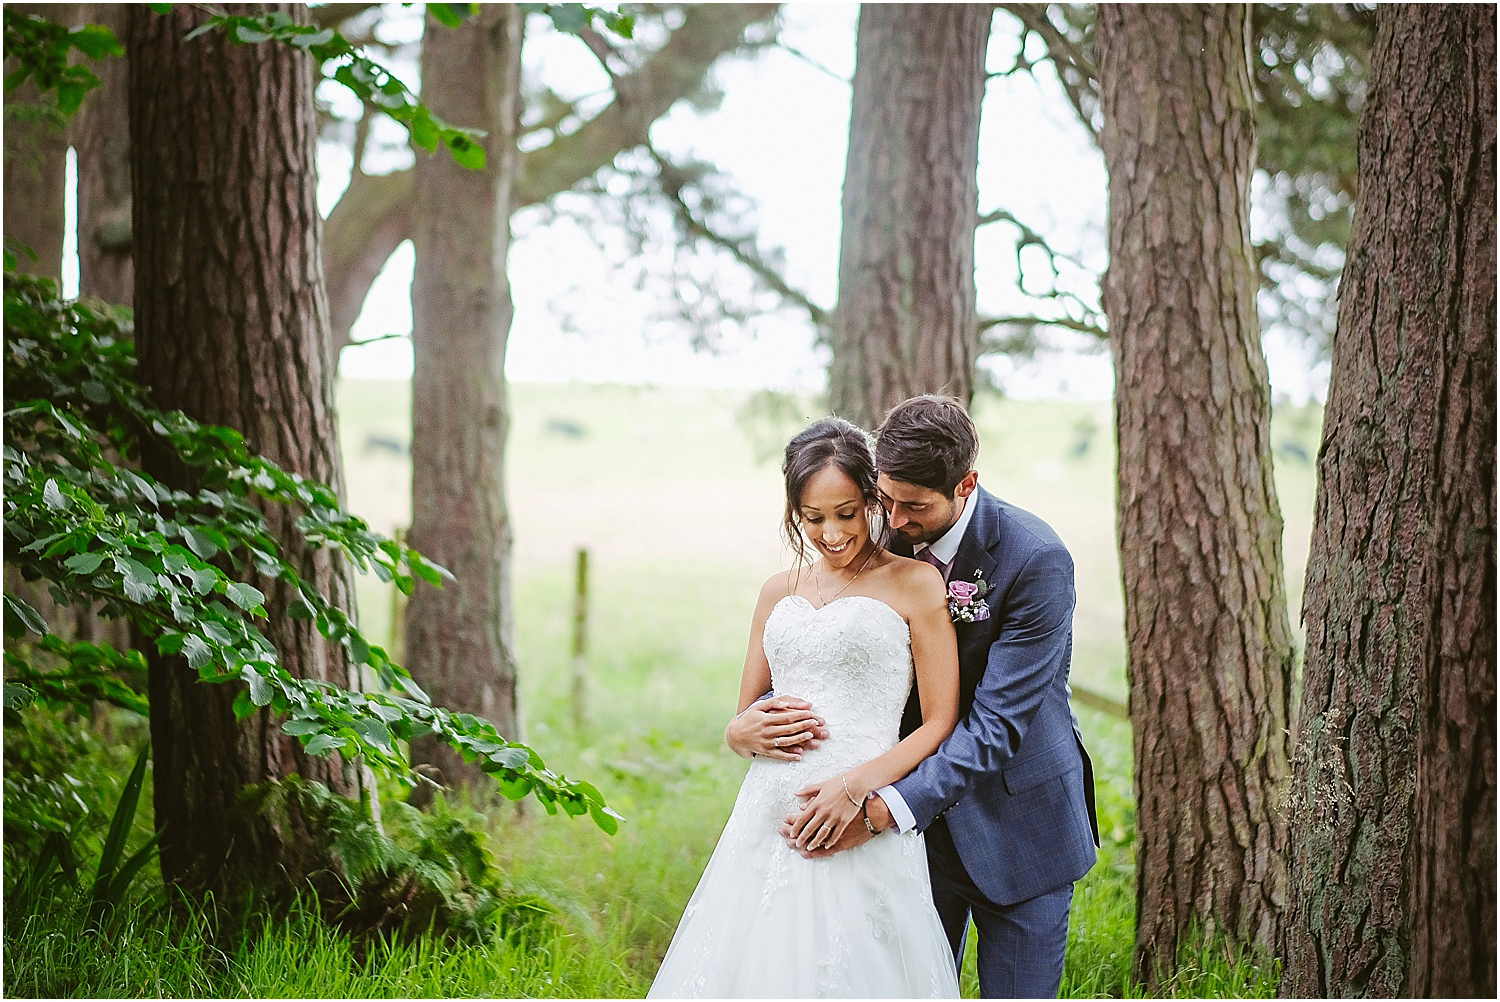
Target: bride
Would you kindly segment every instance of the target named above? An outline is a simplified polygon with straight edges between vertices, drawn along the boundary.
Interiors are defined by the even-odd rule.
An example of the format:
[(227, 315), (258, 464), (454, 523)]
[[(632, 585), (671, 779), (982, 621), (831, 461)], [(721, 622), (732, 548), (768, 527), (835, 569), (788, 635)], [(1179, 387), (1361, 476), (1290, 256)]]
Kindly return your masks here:
[[(886, 552), (876, 537), (883, 526), (868, 435), (845, 420), (828, 417), (813, 424), (787, 444), (783, 466), (786, 490), (785, 532), (797, 556), (796, 567), (765, 582), (754, 613), (738, 701), (741, 713), (769, 690), (806, 699), (819, 709), (828, 738), (756, 757), (750, 767), (727, 825), (683, 916), (648, 997), (958, 997), (953, 953), (933, 907), (922, 835), (886, 835), (827, 858), (807, 859), (788, 846), (776, 829), (795, 807), (811, 806), (792, 836), (804, 850), (833, 843), (849, 824), (870, 824), (862, 804), (870, 793), (903, 776), (935, 750), (956, 724), (959, 662), (941, 575), (932, 565)], [(924, 716), (920, 728), (898, 741), (898, 725), (914, 680)], [(776, 739), (789, 747), (803, 741), (800, 735)], [(820, 558), (809, 564), (809, 546)]]

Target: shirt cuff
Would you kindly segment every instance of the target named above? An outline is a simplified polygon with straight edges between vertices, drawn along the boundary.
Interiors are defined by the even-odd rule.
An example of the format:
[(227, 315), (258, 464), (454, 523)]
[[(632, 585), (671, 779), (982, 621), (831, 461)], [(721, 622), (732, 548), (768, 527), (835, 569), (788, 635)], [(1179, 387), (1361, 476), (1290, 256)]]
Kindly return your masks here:
[(882, 799), (896, 824), (898, 832), (905, 834), (915, 828), (915, 819), (909, 807), (894, 786), (888, 785), (874, 792)]

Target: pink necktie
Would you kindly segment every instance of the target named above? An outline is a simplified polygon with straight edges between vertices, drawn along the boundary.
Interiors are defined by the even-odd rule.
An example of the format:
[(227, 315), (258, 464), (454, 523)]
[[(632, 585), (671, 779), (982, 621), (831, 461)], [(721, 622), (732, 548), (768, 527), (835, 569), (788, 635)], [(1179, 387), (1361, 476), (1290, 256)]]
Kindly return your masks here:
[(922, 550), (918, 556), (939, 570), (944, 576), (946, 581), (947, 565), (937, 557), (930, 547), (927, 547)]

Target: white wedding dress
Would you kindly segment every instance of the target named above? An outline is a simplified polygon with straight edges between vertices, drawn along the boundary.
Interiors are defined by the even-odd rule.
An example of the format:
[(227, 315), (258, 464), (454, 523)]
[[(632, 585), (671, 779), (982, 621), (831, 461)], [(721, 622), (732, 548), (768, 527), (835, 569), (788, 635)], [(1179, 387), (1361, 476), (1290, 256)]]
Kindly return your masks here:
[(776, 691), (808, 700), (825, 720), (831, 737), (795, 763), (760, 757), (752, 762), (727, 825), (680, 922), (648, 997), (675, 998), (773, 997), (778, 998), (957, 998), (958, 990), (953, 957), (933, 905), (922, 836), (885, 833), (857, 847), (823, 859), (806, 860), (787, 846), (775, 828), (797, 804), (794, 791), (875, 757), (897, 743), (900, 718), (913, 681), (908, 626), (896, 611), (874, 598), (851, 595), (818, 609), (798, 595), (778, 601), (765, 624), (763, 641)]

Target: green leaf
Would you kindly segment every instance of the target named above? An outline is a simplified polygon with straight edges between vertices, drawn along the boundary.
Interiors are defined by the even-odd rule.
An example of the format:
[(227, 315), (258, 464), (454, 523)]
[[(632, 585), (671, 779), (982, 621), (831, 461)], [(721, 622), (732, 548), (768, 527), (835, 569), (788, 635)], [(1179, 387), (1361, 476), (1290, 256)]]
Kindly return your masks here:
[(225, 594), (236, 606), (247, 611), (258, 609), (262, 606), (265, 597), (263, 593), (251, 585), (235, 581), (227, 581)]
[(56, 88), (56, 98), (59, 111), (65, 116), (70, 116), (75, 113), (90, 88), (87, 84), (74, 81), (61, 81)]
[(101, 553), (85, 553), (77, 553), (64, 561), (64, 566), (75, 573), (84, 576), (91, 575), (106, 560), (106, 555)]
[(282, 732), (294, 736), (301, 736), (316, 733), (322, 730), (324, 726), (320, 721), (305, 719), (291, 719), (282, 724)]
[(370, 743), (378, 747), (387, 748), (393, 747), (393, 741), (391, 733), (384, 723), (378, 720), (356, 720), (351, 725), (353, 729)]
[(241, 671), (241, 676), (248, 684), (251, 701), (257, 706), (264, 706), (269, 704), (273, 697), (273, 685), (252, 665), (246, 664)]
[(367, 664), (371, 662), (371, 651), (369, 645), (358, 632), (353, 632), (347, 637), (349, 654), (357, 664)]
[(15, 710), (22, 709), (34, 702), (37, 696), (37, 691), (23, 684), (4, 680), (3, 687), (3, 708), (9, 710)]
[(459, 26), (472, 12), (473, 4), (435, 3), (428, 3), (425, 8), (433, 17), (443, 25), (450, 28)]
[(482, 169), (485, 165), (486, 161), (484, 149), (470, 138), (461, 134), (455, 134), (448, 137), (446, 141), (453, 159), (459, 166), (470, 169)]
[(234, 26), (232, 36), (235, 41), (246, 44), (257, 44), (272, 40), (273, 35), (253, 28), (243, 23), (239, 23)]
[(620, 816), (608, 808), (597, 806), (591, 803), (589, 807), (589, 813), (596, 825), (607, 834), (612, 836), (618, 833), (619, 827), (618, 820)]
[(232, 704), (232, 710), (236, 719), (241, 720), (246, 719), (254, 713), (256, 708), (250, 697), (248, 689), (237, 692)]
[(212, 590), (219, 579), (219, 574), (213, 568), (206, 567), (202, 568), (191, 568), (186, 572), (190, 579), (190, 585), (194, 593), (199, 596), (205, 595)]
[(195, 635), (186, 635), (183, 641), (182, 652), (186, 657), (190, 667), (196, 671), (202, 668), (212, 660), (214, 649), (201, 638)]
[(342, 748), (344, 741), (338, 737), (325, 733), (319, 733), (310, 740), (305, 746), (305, 751), (311, 755), (322, 755), (334, 750)]
[(69, 507), (69, 500), (61, 491), (55, 479), (49, 478), (45, 483), (43, 489), (43, 502), (50, 510), (63, 510)]
[(418, 108), (413, 116), (409, 126), (412, 143), (419, 148), (428, 152), (434, 151), (440, 138), (440, 130), (437, 124), (425, 108)]
[(171, 3), (152, 2), (146, 4), (149, 10), (158, 15), (164, 15), (170, 12), (172, 5)]
[(39, 635), (47, 635), (51, 632), (46, 622), (29, 604), (18, 598), (7, 594), (4, 598), (6, 613), (5, 631), (8, 636), (17, 636), (23, 631), (17, 627), (22, 626)]
[(101, 25), (91, 24), (73, 30), (68, 36), (68, 43), (85, 54), (89, 59), (98, 60), (108, 57), (124, 56), (124, 49), (110, 28)]
[(132, 602), (145, 603), (157, 594), (158, 590), (155, 572), (138, 561), (126, 556), (116, 556), (113, 561), (115, 569), (123, 576), (123, 586), (127, 596)]
[(185, 526), (183, 530), (183, 537), (188, 546), (196, 555), (205, 560), (210, 559), (218, 553), (219, 548), (212, 537), (202, 529), (192, 526)]

